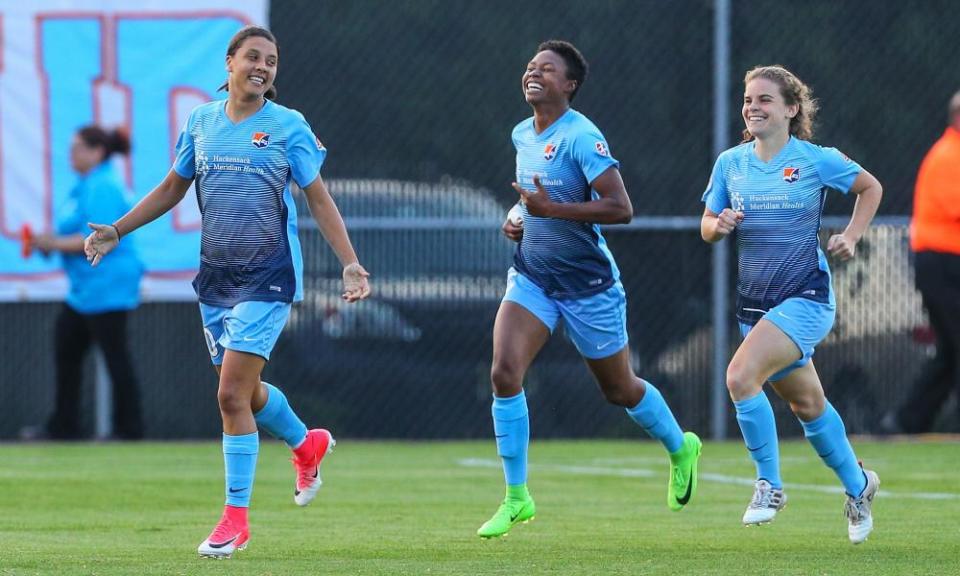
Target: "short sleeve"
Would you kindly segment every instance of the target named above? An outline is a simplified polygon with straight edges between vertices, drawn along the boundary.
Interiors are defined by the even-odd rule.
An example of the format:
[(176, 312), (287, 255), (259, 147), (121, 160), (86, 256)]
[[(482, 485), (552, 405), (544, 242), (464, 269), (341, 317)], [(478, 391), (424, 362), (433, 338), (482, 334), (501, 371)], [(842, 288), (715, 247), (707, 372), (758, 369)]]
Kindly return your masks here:
[(600, 175), (609, 168), (618, 166), (620, 162), (613, 158), (608, 145), (602, 134), (595, 127), (580, 132), (575, 136), (571, 145), (571, 156), (580, 167), (587, 181), (591, 183)]
[(960, 222), (960, 194), (960, 159), (942, 138), (931, 150), (924, 159), (918, 172), (915, 187), (915, 198), (926, 204), (930, 203), (938, 206), (938, 210), (942, 210), (945, 218)]
[(96, 187), (88, 190), (85, 212), (88, 219), (93, 222), (104, 223), (112, 223), (124, 215), (129, 209), (131, 204), (128, 199), (128, 193), (119, 181), (109, 178), (105, 178), (96, 182)]
[(706, 188), (702, 196), (702, 200), (711, 212), (718, 214), (726, 208), (731, 207), (726, 181), (725, 168), (726, 163), (723, 156), (719, 156), (716, 161)]
[(821, 147), (817, 146), (814, 160), (822, 182), (826, 186), (846, 194), (850, 189), (857, 176), (862, 170), (861, 166), (835, 148)]
[(183, 178), (189, 180), (194, 178), (195, 174), (194, 143), (194, 139), (191, 132), (194, 122), (194, 112), (190, 116), (184, 125), (179, 135), (176, 147), (176, 154), (173, 166), (174, 171)]
[(83, 232), (85, 227), (86, 222), (92, 220), (86, 216), (80, 197), (76, 194), (71, 193), (70, 197), (58, 207), (57, 227), (57, 233), (61, 235), (69, 235)]
[(287, 142), (287, 156), (293, 178), (300, 187), (304, 188), (311, 184), (317, 177), (325, 159), (327, 150), (314, 134), (305, 119), (298, 114), (297, 121), (293, 123), (293, 127)]

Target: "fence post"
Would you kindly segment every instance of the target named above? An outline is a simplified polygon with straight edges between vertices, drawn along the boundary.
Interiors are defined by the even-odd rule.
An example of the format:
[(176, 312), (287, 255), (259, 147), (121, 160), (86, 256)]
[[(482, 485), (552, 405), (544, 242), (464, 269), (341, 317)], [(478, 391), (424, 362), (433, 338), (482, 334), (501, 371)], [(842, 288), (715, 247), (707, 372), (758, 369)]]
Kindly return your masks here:
[[(726, 438), (726, 420), (727, 400), (725, 374), (729, 344), (729, 324), (727, 315), (729, 254), (729, 241), (720, 241), (712, 245), (712, 312), (714, 353), (712, 366), (711, 407), (711, 438), (719, 440)], [(726, 132), (728, 128), (730, 56), (730, 0), (714, 0), (714, 104), (713, 149), (715, 158), (729, 146)]]

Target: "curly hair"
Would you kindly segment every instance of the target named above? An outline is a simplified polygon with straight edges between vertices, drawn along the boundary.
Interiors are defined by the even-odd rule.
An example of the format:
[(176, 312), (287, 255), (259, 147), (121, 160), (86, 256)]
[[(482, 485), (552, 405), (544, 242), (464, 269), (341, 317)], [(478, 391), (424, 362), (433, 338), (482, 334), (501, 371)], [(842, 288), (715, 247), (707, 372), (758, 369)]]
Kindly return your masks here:
[[(754, 79), (761, 78), (776, 83), (780, 88), (781, 94), (787, 105), (798, 105), (798, 113), (790, 120), (789, 131), (791, 135), (803, 140), (811, 140), (814, 130), (814, 120), (819, 107), (818, 102), (812, 97), (812, 89), (801, 81), (798, 77), (784, 67), (779, 65), (758, 66), (747, 72), (744, 78), (744, 86)], [(743, 132), (743, 142), (749, 142), (755, 138), (746, 128)]]
[(541, 43), (537, 48), (537, 52), (550, 51), (554, 52), (560, 56), (564, 61), (566, 66), (566, 79), (575, 81), (576, 85), (569, 99), (572, 102), (585, 81), (589, 71), (588, 63), (582, 54), (572, 43), (561, 40), (548, 40)]

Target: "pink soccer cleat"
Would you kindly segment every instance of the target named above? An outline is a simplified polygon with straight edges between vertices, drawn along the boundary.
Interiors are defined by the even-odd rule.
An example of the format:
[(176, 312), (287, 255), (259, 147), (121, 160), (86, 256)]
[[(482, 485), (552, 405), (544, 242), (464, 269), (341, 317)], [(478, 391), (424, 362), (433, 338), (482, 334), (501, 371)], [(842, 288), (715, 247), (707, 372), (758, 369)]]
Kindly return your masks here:
[(324, 429), (312, 429), (308, 433), (304, 443), (294, 451), (293, 463), (297, 474), (294, 496), (295, 503), (300, 506), (306, 506), (314, 499), (322, 483), (319, 471), (321, 463), (325, 456), (331, 452), (336, 443), (331, 433)]
[(249, 540), (249, 528), (247, 524), (240, 525), (231, 519), (225, 511), (219, 522), (210, 535), (198, 546), (198, 553), (203, 557), (222, 559), (230, 558), (235, 551), (245, 549)]

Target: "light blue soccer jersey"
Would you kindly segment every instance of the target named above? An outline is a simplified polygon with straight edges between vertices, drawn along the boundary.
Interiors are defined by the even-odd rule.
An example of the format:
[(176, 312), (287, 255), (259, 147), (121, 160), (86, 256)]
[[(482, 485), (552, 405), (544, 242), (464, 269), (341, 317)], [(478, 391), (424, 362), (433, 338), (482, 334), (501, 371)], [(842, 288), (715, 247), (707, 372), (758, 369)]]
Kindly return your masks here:
[(301, 114), (268, 100), (256, 114), (236, 124), (225, 114), (226, 101), (209, 102), (193, 110), (178, 140), (174, 170), (183, 178), (194, 178), (202, 222), (200, 270), (193, 284), (201, 303), (230, 308), (242, 301), (297, 301), (302, 299), (302, 257), (297, 232), (297, 214), (290, 188), (291, 179), (304, 188), (318, 177), (326, 152)]
[[(817, 239), (822, 211), (828, 187), (846, 194), (863, 168), (835, 149), (823, 147), (792, 137), (771, 162), (763, 162), (755, 155), (755, 142), (745, 143), (723, 152), (717, 159), (708, 185), (702, 199), (711, 211), (719, 214), (725, 207), (743, 211), (744, 217), (736, 230), (738, 253), (738, 291), (740, 299), (746, 306), (767, 310), (787, 298), (798, 296), (833, 304), (829, 267)], [(756, 321), (742, 314), (737, 312), (742, 321)]]
[[(525, 190), (536, 191), (532, 176), (538, 175), (552, 201), (561, 203), (584, 202), (599, 198), (589, 184), (611, 166), (618, 166), (618, 162), (611, 156), (607, 142), (596, 126), (580, 112), (570, 109), (540, 134), (535, 133), (533, 117), (518, 124), (511, 135), (516, 149), (516, 180)], [(565, 299), (586, 297), (606, 290), (619, 278), (619, 271), (597, 224), (531, 216), (523, 206), (524, 232), (513, 259), (515, 268), (536, 283), (552, 298)]]
[[(136, 248), (136, 234), (123, 238), (117, 247), (95, 268), (91, 267), (83, 253), (63, 253), (63, 264), (70, 286), (66, 301), (71, 308), (82, 314), (92, 314), (134, 309), (138, 306), (140, 299), (139, 287), (144, 268)], [(79, 178), (66, 203), (58, 208), (57, 233), (61, 235), (89, 235), (88, 222), (115, 222), (131, 208), (132, 200), (124, 183), (109, 159), (103, 162)]]

